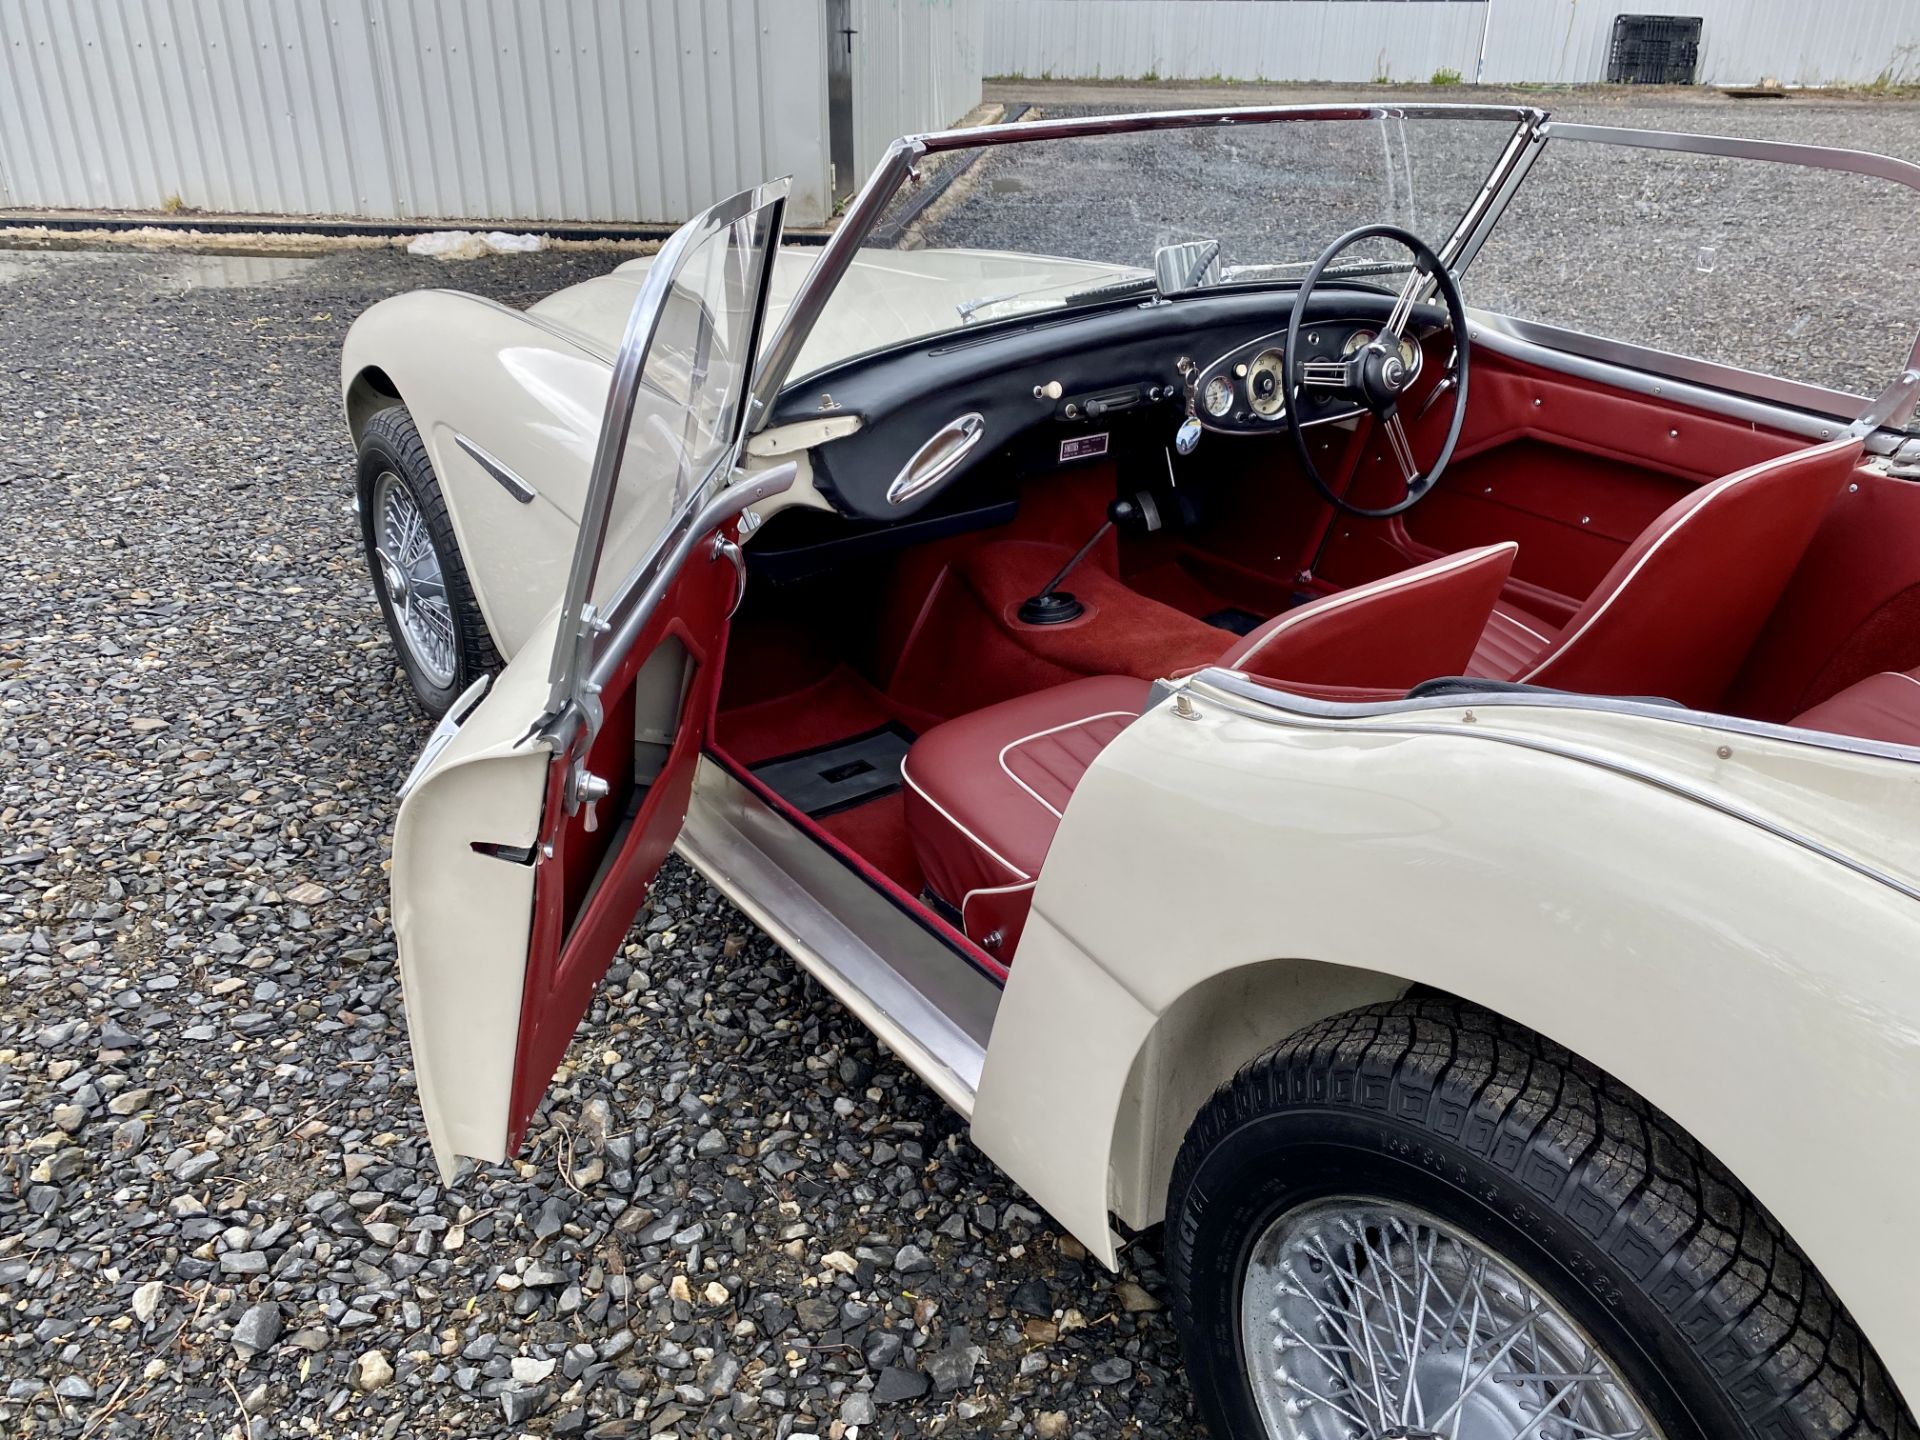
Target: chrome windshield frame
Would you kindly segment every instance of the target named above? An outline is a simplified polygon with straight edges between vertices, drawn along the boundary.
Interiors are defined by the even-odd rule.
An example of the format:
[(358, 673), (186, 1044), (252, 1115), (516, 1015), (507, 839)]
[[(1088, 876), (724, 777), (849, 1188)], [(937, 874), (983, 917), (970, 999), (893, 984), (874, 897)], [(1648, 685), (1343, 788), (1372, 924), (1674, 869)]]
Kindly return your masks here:
[(1509, 122), (1516, 128), (1476, 197), (1439, 253), (1445, 258), (1467, 241), (1467, 231), (1482, 224), (1488, 204), (1509, 191), (1504, 178), (1530, 147), (1516, 142), (1546, 123), (1547, 112), (1536, 107), (1476, 104), (1370, 104), (1224, 107), (1111, 116), (1073, 117), (945, 130), (903, 137), (890, 145), (796, 291), (760, 363), (754, 382), (747, 429), (750, 435), (769, 423), (776, 394), (786, 382), (805, 343), (864, 240), (872, 233), (900, 185), (919, 157), (948, 151), (1142, 132), (1256, 126), (1291, 122), (1448, 119)]
[[(746, 433), (753, 434), (770, 422), (773, 404), (829, 299), (916, 160), (925, 155), (963, 149), (1123, 133), (1325, 120), (1511, 119), (1516, 131), (1459, 224), (1437, 252), (1458, 278), (1464, 275), (1551, 141), (1592, 143), (1781, 163), (1860, 174), (1920, 190), (1920, 165), (1872, 152), (1786, 142), (1553, 121), (1546, 110), (1529, 106), (1450, 104), (1385, 105), (1364, 103), (1216, 108), (1032, 121), (929, 132), (893, 141), (796, 292), (754, 377)], [(1875, 397), (1861, 397), (1767, 374), (1513, 317), (1497, 317), (1539, 344), (1576, 356), (1629, 365), (1736, 396), (1809, 409), (1809, 413), (1878, 432), (1909, 400), (1920, 401), (1920, 329), (1907, 363)], [(1909, 439), (1916, 433), (1899, 427), (1890, 433)]]

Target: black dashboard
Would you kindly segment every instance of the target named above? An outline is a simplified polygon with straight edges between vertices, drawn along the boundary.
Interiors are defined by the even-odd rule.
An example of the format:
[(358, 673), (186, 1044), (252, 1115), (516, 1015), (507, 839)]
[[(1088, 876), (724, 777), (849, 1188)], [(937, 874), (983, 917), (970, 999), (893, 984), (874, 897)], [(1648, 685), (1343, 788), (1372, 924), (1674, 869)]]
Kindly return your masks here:
[[(1177, 301), (1033, 315), (942, 335), (834, 367), (784, 391), (773, 409), (775, 425), (855, 415), (861, 427), (812, 449), (815, 484), (845, 515), (880, 523), (908, 520), (971, 475), (1022, 473), (1108, 454), (1159, 424), (1168, 444), (1188, 407), (1181, 360), (1191, 361), (1198, 417), (1206, 428), (1227, 433), (1280, 435), (1287, 430), (1277, 371), (1294, 292), (1269, 290), (1188, 296)], [(1301, 331), (1310, 358), (1339, 359), (1376, 330), (1393, 308), (1394, 296), (1368, 290), (1325, 287), (1311, 295)], [(1358, 413), (1351, 396), (1305, 389), (1303, 424), (1325, 423)], [(1443, 324), (1444, 310), (1417, 306), (1409, 330), (1416, 336)]]

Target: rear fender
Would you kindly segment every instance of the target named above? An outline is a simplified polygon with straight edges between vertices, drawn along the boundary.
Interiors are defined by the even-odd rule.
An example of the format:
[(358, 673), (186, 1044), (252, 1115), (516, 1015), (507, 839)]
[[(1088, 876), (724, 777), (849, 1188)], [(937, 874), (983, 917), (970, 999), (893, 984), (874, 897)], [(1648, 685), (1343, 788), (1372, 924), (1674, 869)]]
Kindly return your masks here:
[[(1196, 1107), (1223, 1074), (1312, 1020), (1422, 985), (1478, 1003), (1558, 1042), (1646, 1096), (1718, 1157), (1785, 1226), (1860, 1322), (1907, 1393), (1920, 1393), (1920, 1330), (1910, 1324), (1920, 1256), (1906, 1241), (1920, 1152), (1904, 1139), (1920, 1131), (1920, 909), (1895, 863), (1920, 826), (1920, 766), (1753, 734), (1733, 735), (1676, 710), (1667, 718), (1499, 705), (1329, 719), (1261, 710), (1193, 681), (1191, 719), (1162, 703), (1104, 749), (1076, 790), (1042, 872), (991, 1039), (972, 1118), (975, 1141), (1088, 1247), (1113, 1264), (1110, 1214), (1133, 1226), (1161, 1219), (1171, 1164)], [(1810, 843), (1791, 832), (1819, 820), (1825, 840)]]

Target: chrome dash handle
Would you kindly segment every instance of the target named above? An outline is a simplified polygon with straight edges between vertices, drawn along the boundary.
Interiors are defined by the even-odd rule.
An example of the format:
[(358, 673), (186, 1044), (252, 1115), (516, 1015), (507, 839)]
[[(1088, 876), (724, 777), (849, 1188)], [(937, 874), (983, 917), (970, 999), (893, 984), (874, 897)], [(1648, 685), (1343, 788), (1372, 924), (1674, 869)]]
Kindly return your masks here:
[(938, 483), (952, 473), (985, 436), (985, 418), (976, 411), (955, 418), (925, 442), (908, 461), (887, 488), (887, 501), (894, 505), (904, 504)]

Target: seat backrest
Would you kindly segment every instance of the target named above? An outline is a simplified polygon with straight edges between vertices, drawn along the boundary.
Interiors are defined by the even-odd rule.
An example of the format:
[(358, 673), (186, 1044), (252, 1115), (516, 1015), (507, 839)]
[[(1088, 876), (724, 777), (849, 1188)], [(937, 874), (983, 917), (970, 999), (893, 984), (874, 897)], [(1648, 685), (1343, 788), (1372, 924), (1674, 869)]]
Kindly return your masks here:
[(1455, 554), (1306, 604), (1273, 618), (1235, 642), (1216, 663), (1282, 684), (1406, 689), (1430, 678), (1463, 673), (1509, 574), (1518, 546), (1508, 542)]
[(1703, 486), (1669, 508), (1634, 542), (1530, 670), (1515, 678), (1527, 683), (1591, 694), (1656, 695), (1705, 709), (1718, 703), (1783, 592), (1829, 506), (1861, 457), (1861, 441), (1844, 438), (1776, 457)]

